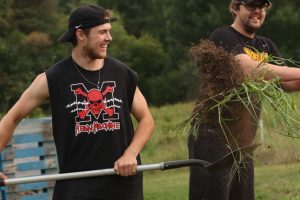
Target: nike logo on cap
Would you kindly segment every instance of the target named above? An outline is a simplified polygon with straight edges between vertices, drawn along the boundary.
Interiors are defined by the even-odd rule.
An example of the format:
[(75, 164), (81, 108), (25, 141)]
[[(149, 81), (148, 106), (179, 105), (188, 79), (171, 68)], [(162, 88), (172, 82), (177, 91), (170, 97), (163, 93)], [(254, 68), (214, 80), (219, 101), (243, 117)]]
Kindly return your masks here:
[(76, 26), (75, 25), (75, 29), (77, 29), (81, 27), (83, 25), (81, 24)]

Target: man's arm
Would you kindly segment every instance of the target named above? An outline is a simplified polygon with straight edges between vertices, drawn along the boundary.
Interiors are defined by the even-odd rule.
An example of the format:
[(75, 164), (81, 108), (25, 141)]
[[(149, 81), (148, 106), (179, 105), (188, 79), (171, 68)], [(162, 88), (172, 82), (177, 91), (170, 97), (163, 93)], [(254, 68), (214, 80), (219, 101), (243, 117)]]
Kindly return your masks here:
[(299, 91), (300, 89), (300, 80), (294, 80), (296, 81), (292, 81), (282, 82), (280, 83), (281, 87), (287, 91), (291, 91), (289, 92), (295, 91)]
[(266, 73), (264, 77), (266, 79), (279, 78), (281, 83), (281, 86), (285, 89), (291, 91), (296, 91), (300, 90), (300, 83), (299, 85), (300, 77), (300, 68), (280, 66), (268, 63), (263, 63), (265, 64), (261, 65), (260, 62), (252, 60), (248, 55), (244, 54), (239, 54), (235, 56), (242, 68), (243, 74), (246, 76), (250, 74), (254, 71), (257, 70), (257, 72), (262, 71), (268, 71), (271, 73)]
[(12, 108), (8, 112), (2, 119), (0, 122), (0, 151), (2, 151), (5, 146), (10, 140), (16, 127), (20, 121), (30, 113), (33, 109), (37, 107), (45, 101), (49, 96), (48, 86), (46, 77), (45, 73), (44, 73), (37, 76), (30, 86), (26, 89), (20, 98)]
[(151, 114), (146, 101), (144, 97), (140, 91), (138, 87), (137, 87), (135, 92), (131, 111), (133, 115), (136, 118), (138, 125), (135, 131), (132, 141), (129, 146), (125, 151), (123, 155), (115, 162), (114, 168), (119, 175), (125, 176), (134, 175), (136, 172), (137, 162), (136, 158), (144, 146), (150, 138), (153, 132), (154, 128), (154, 121)]

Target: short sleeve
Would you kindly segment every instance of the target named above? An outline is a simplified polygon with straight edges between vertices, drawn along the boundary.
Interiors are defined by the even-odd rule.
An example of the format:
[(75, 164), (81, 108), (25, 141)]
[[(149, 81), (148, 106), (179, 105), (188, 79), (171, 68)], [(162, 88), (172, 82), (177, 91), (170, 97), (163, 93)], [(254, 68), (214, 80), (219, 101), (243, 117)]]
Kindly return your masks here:
[(222, 46), (225, 50), (234, 54), (235, 55), (241, 54), (245, 53), (243, 49), (243, 45), (237, 36), (230, 28), (231, 27), (221, 27), (223, 28), (219, 28), (212, 32), (212, 33), (210, 36), (209, 40), (215, 43), (215, 45), (220, 46)]

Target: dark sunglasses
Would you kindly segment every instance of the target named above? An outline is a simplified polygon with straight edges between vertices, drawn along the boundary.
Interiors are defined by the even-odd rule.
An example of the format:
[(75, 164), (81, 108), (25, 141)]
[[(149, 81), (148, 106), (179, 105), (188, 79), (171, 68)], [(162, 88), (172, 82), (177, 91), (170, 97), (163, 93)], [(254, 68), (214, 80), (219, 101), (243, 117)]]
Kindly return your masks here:
[(241, 5), (244, 5), (247, 10), (252, 12), (256, 10), (257, 8), (262, 11), (268, 11), (269, 7), (269, 5), (267, 4), (256, 4), (250, 3), (248, 4), (244, 2), (240, 2)]

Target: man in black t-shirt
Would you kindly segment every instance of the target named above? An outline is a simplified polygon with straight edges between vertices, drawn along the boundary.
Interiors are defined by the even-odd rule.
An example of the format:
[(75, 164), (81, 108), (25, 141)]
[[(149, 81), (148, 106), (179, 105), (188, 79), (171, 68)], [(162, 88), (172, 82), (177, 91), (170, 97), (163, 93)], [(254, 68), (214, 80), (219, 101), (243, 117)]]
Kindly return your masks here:
[[(154, 123), (146, 101), (138, 87), (138, 75), (125, 64), (113, 58), (107, 56), (108, 44), (113, 40), (110, 33), (111, 24), (114, 20), (108, 10), (95, 5), (84, 5), (73, 11), (70, 17), (68, 30), (59, 38), (58, 42), (71, 42), (73, 46), (71, 55), (55, 64), (44, 73), (38, 75), (34, 81), (8, 113), (2, 119), (0, 123), (0, 152), (11, 138), (17, 124), (33, 110), (45, 101), (50, 98), (52, 113), (53, 134), (56, 147), (59, 166), (62, 173), (93, 170), (113, 167), (119, 176), (107, 176), (76, 179), (56, 182), (53, 199), (62, 200), (143, 200), (143, 182), (141, 173), (136, 173), (137, 165), (141, 163), (139, 153), (151, 136), (154, 128)], [(131, 118), (131, 113), (139, 123), (134, 131)], [(0, 178), (6, 178), (1, 172)]]
[[(262, 26), (268, 11), (272, 5), (269, 0), (232, 0), (229, 9), (233, 16), (234, 20), (232, 25), (219, 28), (212, 32), (210, 39), (217, 45), (222, 46), (225, 50), (234, 54), (241, 67), (242, 72), (245, 77), (250, 74), (253, 70), (268, 70), (274, 73), (266, 73), (264, 79), (279, 78), (281, 87), (289, 91), (300, 91), (300, 69), (267, 63), (259, 68), (258, 67), (261, 61), (266, 61), (269, 55), (281, 57), (276, 45), (268, 38), (259, 36), (254, 33)], [(239, 172), (234, 171), (234, 163), (219, 169), (208, 170), (198, 167), (191, 167), (190, 174), (190, 192), (189, 194), (190, 200), (197, 200), (201, 199), (210, 200), (251, 200), (255, 199), (254, 190), (254, 174), (252, 154), (251, 150), (240, 167)], [(219, 140), (220, 136), (224, 134), (220, 128), (210, 124), (201, 124), (199, 130), (199, 138), (196, 139), (192, 134), (189, 137), (188, 145), (190, 158), (195, 158), (214, 162), (229, 152), (226, 142)], [(230, 132), (236, 135), (236, 141), (239, 148), (249, 147), (253, 145), (257, 127), (249, 110), (243, 108), (237, 104), (231, 112), (236, 114), (234, 119), (231, 123)], [(255, 114), (259, 117), (259, 105)]]

